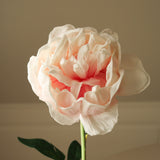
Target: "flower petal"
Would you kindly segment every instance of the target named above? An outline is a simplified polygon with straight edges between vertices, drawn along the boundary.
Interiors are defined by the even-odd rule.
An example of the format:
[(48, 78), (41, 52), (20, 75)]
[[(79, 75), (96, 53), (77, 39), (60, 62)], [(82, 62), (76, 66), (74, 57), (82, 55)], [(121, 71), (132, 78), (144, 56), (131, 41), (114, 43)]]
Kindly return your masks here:
[(120, 70), (120, 75), (118, 80), (111, 86), (99, 87), (101, 86), (94, 86), (92, 89), (92, 91), (88, 91), (85, 95), (85, 99), (89, 102), (96, 104), (104, 105), (109, 104), (111, 103), (112, 99), (116, 94), (118, 90), (122, 80), (124, 72), (123, 70)]
[(72, 104), (73, 102), (74, 104), (75, 98), (71, 93), (66, 90), (64, 90), (58, 94), (55, 99), (56, 100), (56, 104), (59, 106), (64, 107), (62, 108), (67, 108), (71, 106)]
[(100, 85), (103, 83), (104, 83), (102, 78), (100, 77), (101, 78), (97, 77), (99, 78), (90, 78), (86, 80), (85, 80), (81, 83), (86, 84), (91, 86)]
[[(81, 114), (84, 116), (91, 116), (99, 114), (105, 111), (105, 109), (110, 105), (106, 104), (108, 105), (103, 105), (97, 104), (93, 102), (90, 102), (83, 98), (81, 98), (82, 104), (81, 110)], [(92, 97), (93, 99), (97, 97)]]
[(63, 74), (62, 70), (61, 70), (57, 67), (55, 66), (54, 66), (50, 67), (50, 69), (49, 74), (56, 78), (56, 79), (67, 86), (70, 86), (71, 88), (72, 79), (68, 77)]
[(103, 49), (99, 50), (97, 57), (98, 57), (97, 65), (97, 69), (95, 74), (97, 75), (98, 73), (106, 67), (110, 60), (110, 55), (111, 57), (110, 52), (110, 50), (105, 48), (101, 48)]
[(71, 125), (75, 123), (79, 120), (79, 116), (75, 117), (76, 116), (73, 117), (66, 115), (65, 114), (60, 112), (59, 110), (55, 109), (56, 108), (52, 105), (54, 104), (47, 103), (48, 107), (49, 107), (49, 111), (52, 118), (58, 123), (62, 125)]
[[(52, 90), (51, 86), (50, 82), (48, 86), (46, 86), (45, 94), (46, 93), (48, 99), (44, 101), (48, 104), (49, 110), (51, 116), (54, 120), (62, 125), (71, 125), (75, 123), (79, 120), (79, 114), (80, 104), (78, 103), (71, 103), (74, 102), (74, 98), (71, 94), (67, 94), (67, 96), (65, 97), (65, 102), (68, 101), (67, 104), (69, 104), (68, 105), (64, 107), (58, 105), (64, 105), (63, 100), (61, 98), (63, 97), (64, 99), (64, 95), (63, 95), (66, 90), (64, 91), (64, 90), (58, 94), (59, 93), (52, 93), (57, 91), (53, 90)], [(66, 101), (66, 97), (69, 98), (70, 99), (69, 102), (67, 99)], [(58, 100), (58, 102), (57, 104), (56, 97)], [(60, 101), (62, 102), (60, 103), (59, 103)]]
[(106, 111), (97, 115), (90, 116), (86, 116), (80, 115), (80, 120), (82, 123), (84, 127), (85, 131), (85, 132), (92, 136), (100, 134), (102, 135), (107, 133), (111, 131), (116, 123), (117, 123), (118, 115), (118, 109), (117, 104), (116, 104)]
[(52, 56), (52, 60), (51, 58), (52, 65), (58, 65), (59, 67), (60, 61), (60, 60), (66, 56), (68, 47), (68, 41), (66, 36), (63, 36), (62, 40), (61, 41), (55, 50), (55, 52)]
[(104, 30), (100, 32), (100, 35), (108, 40), (109, 39), (111, 39), (113, 41), (118, 41), (118, 34), (112, 31), (111, 29), (108, 28), (104, 29)]
[(83, 28), (78, 28), (73, 30), (69, 32), (68, 31), (67, 37), (69, 42), (70, 48), (69, 53), (69, 57), (73, 55), (74, 55), (76, 56), (80, 47), (84, 45), (86, 41), (86, 36), (85, 36)]
[(95, 86), (91, 89), (93, 90), (91, 91), (86, 92), (85, 97), (85, 99), (89, 102), (94, 103), (92, 104), (106, 105), (104, 104), (109, 103), (110, 97), (110, 88), (106, 87), (101, 88), (100, 86)]
[(56, 27), (50, 32), (49, 37), (48, 43), (50, 43), (56, 36), (56, 38), (59, 37), (63, 36), (66, 32), (70, 30), (75, 29), (75, 27), (73, 25), (67, 24), (63, 26)]
[(39, 63), (37, 57), (33, 56), (32, 56), (29, 61), (27, 66), (28, 68), (28, 81), (30, 82), (32, 89), (36, 95), (37, 94), (40, 98), (41, 94), (41, 87), (38, 81), (37, 76), (38, 76), (37, 73), (38, 73), (37, 71), (39, 70), (38, 63)]
[(74, 71), (77, 75), (78, 76), (83, 79), (84, 78), (86, 78), (87, 74), (87, 73), (89, 66), (87, 63), (88, 49), (88, 45), (85, 45), (81, 47), (78, 53), (78, 59), (76, 64), (74, 64), (73, 69)]
[(85, 34), (86, 33), (94, 33), (92, 32), (97, 33), (97, 30), (95, 28), (91, 27), (84, 27)]
[(120, 62), (118, 56), (119, 58), (119, 54), (114, 53), (111, 58), (110, 62), (107, 67), (106, 76), (106, 82), (107, 80), (106, 86), (111, 86), (116, 82), (119, 77), (119, 66)]
[(51, 75), (55, 78), (60, 82), (69, 87), (71, 87), (71, 91), (70, 89), (71, 93), (75, 96), (76, 99), (78, 97), (82, 83), (77, 81), (73, 80), (70, 78), (64, 75), (62, 71), (57, 67), (55, 67), (51, 66), (53, 67), (49, 69), (51, 69), (49, 73)]
[(64, 90), (58, 94), (56, 98), (56, 105), (58, 106), (58, 110), (61, 111), (59, 112), (69, 117), (75, 122), (77, 122), (79, 119), (80, 109), (81, 103), (80, 101), (76, 101), (75, 97), (69, 92), (66, 90)]
[(122, 68), (125, 70), (124, 75), (124, 77), (120, 86), (118, 93), (120, 96), (124, 96), (128, 95), (137, 94), (141, 92), (147, 88), (150, 83), (150, 78), (146, 71), (145, 71), (141, 61), (140, 60), (140, 59), (135, 56), (124, 54), (123, 53), (121, 67)]
[(68, 59), (62, 58), (60, 62), (61, 67), (63, 71), (65, 74), (66, 75), (71, 78), (73, 78), (77, 76), (73, 70), (73, 66), (76, 62), (76, 58), (75, 60), (74, 56), (72, 56)]
[[(44, 71), (45, 71), (45, 66), (43, 66), (42, 68), (41, 66), (40, 72), (38, 77), (38, 81), (35, 82), (37, 83), (32, 83), (34, 89), (35, 89), (34, 86), (35, 88), (34, 84), (38, 84), (40, 83), (38, 82), (43, 83), (43, 88), (40, 88), (42, 89), (38, 91), (41, 91), (39, 96), (40, 100), (44, 101), (47, 105), (48, 105), (50, 114), (53, 119), (57, 122), (63, 125), (71, 125), (76, 122), (77, 122), (77, 118), (75, 116), (74, 119), (71, 117), (62, 113), (58, 110), (58, 105), (57, 107), (55, 99), (58, 93), (56, 90), (53, 90), (49, 77), (46, 75)], [(32, 78), (31, 81), (33, 82)], [(31, 74), (33, 74), (32, 72)]]

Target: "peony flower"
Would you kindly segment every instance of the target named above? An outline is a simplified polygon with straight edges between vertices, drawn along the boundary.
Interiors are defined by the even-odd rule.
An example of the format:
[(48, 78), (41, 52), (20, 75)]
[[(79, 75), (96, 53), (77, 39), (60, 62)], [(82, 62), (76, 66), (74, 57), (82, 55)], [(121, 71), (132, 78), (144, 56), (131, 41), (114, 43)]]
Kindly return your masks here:
[(48, 105), (50, 114), (54, 120), (63, 125), (72, 125), (80, 120), (84, 127), (86, 133), (90, 135), (106, 134), (112, 130), (118, 119), (118, 112), (116, 96), (136, 94), (141, 92), (149, 85), (150, 81), (149, 75), (145, 71), (140, 60), (137, 57), (125, 54), (121, 55), (121, 50), (117, 34), (108, 29), (106, 29), (99, 33), (93, 28), (88, 27), (80, 28), (76, 28), (71, 25), (64, 25), (53, 29), (49, 35), (48, 43), (39, 49), (37, 56), (32, 56), (29, 61), (28, 66), (28, 79), (35, 94)]

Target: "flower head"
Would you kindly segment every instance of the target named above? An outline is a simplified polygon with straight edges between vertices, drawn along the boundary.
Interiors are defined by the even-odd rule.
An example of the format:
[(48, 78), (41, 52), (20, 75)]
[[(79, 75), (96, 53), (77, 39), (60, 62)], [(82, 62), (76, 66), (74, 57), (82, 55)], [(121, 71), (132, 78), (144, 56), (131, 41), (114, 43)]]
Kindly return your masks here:
[(37, 56), (32, 56), (29, 61), (28, 66), (28, 78), (33, 90), (38, 97), (48, 105), (50, 113), (53, 119), (59, 123), (65, 125), (70, 125), (79, 121), (79, 119), (82, 123), (86, 132), (90, 135), (104, 134), (112, 130), (113, 127), (117, 121), (118, 113), (116, 95), (127, 95), (139, 93), (145, 89), (149, 84), (150, 80), (149, 76), (145, 71), (140, 60), (137, 57), (123, 54), (121, 58), (121, 50), (117, 34), (108, 29), (106, 29), (99, 33), (93, 28), (88, 27), (80, 28), (76, 28), (71, 25), (64, 25), (53, 29), (49, 35), (48, 43), (39, 49)]

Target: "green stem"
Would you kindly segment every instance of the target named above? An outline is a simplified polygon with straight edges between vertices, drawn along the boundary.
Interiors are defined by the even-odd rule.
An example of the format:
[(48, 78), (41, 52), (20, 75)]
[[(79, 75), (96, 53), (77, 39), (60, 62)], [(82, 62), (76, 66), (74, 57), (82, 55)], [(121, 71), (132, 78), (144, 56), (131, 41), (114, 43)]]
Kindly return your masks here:
[(86, 141), (84, 128), (81, 122), (80, 121), (80, 125), (81, 139), (81, 160), (86, 160)]

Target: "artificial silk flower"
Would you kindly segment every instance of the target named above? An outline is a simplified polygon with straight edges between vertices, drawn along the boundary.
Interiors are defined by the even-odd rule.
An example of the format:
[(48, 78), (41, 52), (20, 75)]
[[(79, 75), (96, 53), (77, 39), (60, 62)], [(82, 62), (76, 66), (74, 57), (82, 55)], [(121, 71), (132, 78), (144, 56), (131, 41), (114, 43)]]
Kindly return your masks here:
[(150, 77), (145, 71), (141, 62), (137, 57), (126, 54), (121, 54), (121, 50), (117, 34), (108, 29), (103, 30), (102, 32), (98, 33), (96, 29), (90, 27), (76, 28), (72, 25), (67, 24), (67, 25), (56, 27), (50, 32), (48, 43), (40, 48), (37, 55), (30, 58), (28, 65), (28, 79), (35, 94), (48, 105), (50, 114), (54, 120), (63, 125), (71, 125), (80, 121), (83, 125), (86, 133), (90, 135), (106, 134), (112, 130), (118, 119), (118, 112), (116, 96), (137, 94), (144, 90), (150, 84)]

